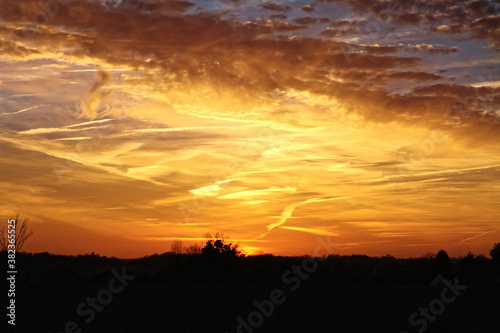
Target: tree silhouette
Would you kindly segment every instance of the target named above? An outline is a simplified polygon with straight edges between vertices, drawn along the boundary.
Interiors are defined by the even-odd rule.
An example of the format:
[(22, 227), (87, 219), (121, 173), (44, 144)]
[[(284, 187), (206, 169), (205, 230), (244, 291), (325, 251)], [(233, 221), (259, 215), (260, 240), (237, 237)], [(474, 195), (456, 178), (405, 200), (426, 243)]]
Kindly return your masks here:
[(219, 255), (236, 256), (240, 254), (240, 252), (238, 249), (239, 244), (228, 243), (229, 238), (224, 236), (224, 234), (218, 232), (213, 235), (209, 233), (204, 234), (207, 240), (204, 247), (201, 250), (202, 254), (207, 255)]
[(450, 260), (448, 255), (445, 250), (440, 250), (437, 254), (435, 258), (433, 259), (438, 263), (442, 264), (446, 264), (451, 261)]
[(499, 262), (500, 264), (500, 243), (495, 243), (493, 247), (489, 252), (489, 253), (491, 257), (494, 262)]
[[(14, 243), (16, 252), (20, 252), (24, 245), (27, 239), (33, 235), (33, 230), (28, 227), (28, 218), (22, 217), (18, 214), (14, 217), (8, 220), (14, 220), (13, 224), (15, 228), (15, 239)], [(9, 227), (7, 231), (3, 227), (0, 233), (0, 252), (6, 252), (9, 248), (9, 240), (9, 232), (8, 234)], [(12, 225), (12, 223), (9, 224)]]
[(171, 245), (171, 252), (174, 254), (182, 254), (183, 250), (183, 245), (182, 241), (178, 240), (174, 240)]
[(445, 250), (440, 250), (437, 254), (433, 260), (432, 264), (433, 268), (433, 275), (440, 274), (444, 277), (447, 278), (451, 278), (452, 276), (452, 264), (450, 259), (448, 255)]
[(184, 247), (184, 252), (187, 254), (193, 255), (194, 254), (200, 254), (201, 252), (201, 246), (197, 244), (191, 244), (191, 245)]

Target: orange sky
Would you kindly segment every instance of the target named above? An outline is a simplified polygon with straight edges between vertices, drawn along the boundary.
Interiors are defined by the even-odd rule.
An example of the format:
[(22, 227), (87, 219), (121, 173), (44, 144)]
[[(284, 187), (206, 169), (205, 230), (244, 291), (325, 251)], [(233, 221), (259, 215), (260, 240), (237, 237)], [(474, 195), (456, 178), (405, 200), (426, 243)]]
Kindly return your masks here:
[(25, 246), (27, 251), (73, 254), (93, 252), (121, 257), (134, 257), (169, 251), (171, 240), (202, 244), (204, 232), (223, 232), (241, 244), (246, 253), (312, 254), (322, 240), (334, 245), (334, 253), (379, 255), (418, 256), (444, 248), (450, 255), (485, 254), (500, 238), (500, 154), (499, 4), (488, 1), (367, 1), (267, 2), (238, 0), (162, 1), (158, 0), (118, 1), (77, 0), (42, 8), (36, 0), (6, 1), (0, 14), (0, 196), (0, 212), (5, 219), (19, 212), (30, 219), (35, 234)]

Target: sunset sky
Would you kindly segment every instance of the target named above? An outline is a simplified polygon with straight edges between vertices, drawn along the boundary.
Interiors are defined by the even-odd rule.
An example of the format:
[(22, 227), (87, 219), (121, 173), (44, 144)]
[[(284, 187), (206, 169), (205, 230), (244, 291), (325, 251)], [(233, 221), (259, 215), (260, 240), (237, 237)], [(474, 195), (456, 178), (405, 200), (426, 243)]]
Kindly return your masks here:
[(205, 232), (222, 232), (239, 242), (247, 254), (268, 253), (287, 255), (313, 254), (320, 238), (335, 244), (335, 254), (418, 256), (444, 248), (450, 255), (485, 254), (500, 237), (500, 5), (499, 1), (350, 0), (312, 1), (202, 0), (68, 0), (4, 0), (0, 1), (0, 210), (4, 220), (19, 212), (30, 219), (34, 234), (24, 250), (65, 254), (96, 253), (121, 257), (134, 257), (169, 251), (172, 240), (201, 244)]

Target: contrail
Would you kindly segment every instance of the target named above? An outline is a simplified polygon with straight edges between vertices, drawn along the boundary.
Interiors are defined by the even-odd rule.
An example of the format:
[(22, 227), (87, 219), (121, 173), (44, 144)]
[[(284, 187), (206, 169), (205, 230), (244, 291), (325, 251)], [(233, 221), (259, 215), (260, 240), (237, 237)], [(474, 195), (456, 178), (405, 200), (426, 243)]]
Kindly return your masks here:
[(500, 228), (496, 228), (498, 229), (491, 230), (483, 233), (476, 236), (470, 237), (463, 240), (458, 243), (463, 243), (467, 241), (481, 237), (487, 234), (491, 233), (500, 229)]
[(11, 113), (1, 113), (1, 115), (12, 115), (20, 113), (31, 110), (37, 108), (45, 106), (51, 106), (49, 105), (38, 105), (30, 107)]
[(282, 212), (281, 216), (278, 222), (271, 224), (267, 226), (267, 232), (262, 233), (259, 237), (260, 238), (264, 237), (271, 231), (275, 228), (280, 226), (284, 224), (288, 219), (292, 217), (293, 213), (296, 208), (305, 204), (311, 203), (328, 201), (345, 199), (352, 198), (349, 196), (347, 197), (324, 198), (311, 198), (301, 202), (286, 206)]

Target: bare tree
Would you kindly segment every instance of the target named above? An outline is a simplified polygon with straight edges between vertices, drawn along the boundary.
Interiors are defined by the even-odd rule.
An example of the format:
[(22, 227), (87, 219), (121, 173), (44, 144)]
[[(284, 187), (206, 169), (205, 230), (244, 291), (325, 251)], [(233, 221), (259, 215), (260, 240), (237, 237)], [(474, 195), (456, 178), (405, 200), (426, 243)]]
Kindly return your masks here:
[(183, 250), (183, 245), (182, 241), (178, 240), (174, 240), (171, 245), (171, 252), (174, 254), (182, 254)]
[(13, 223), (9, 223), (9, 225), (13, 225), (15, 230), (15, 239), (13, 244), (9, 242), (9, 235), (8, 231), (13, 229), (8, 227), (7, 232), (3, 227), (0, 233), (0, 251), (5, 252), (9, 249), (9, 244), (15, 245), (15, 251), (20, 252), (24, 245), (27, 239), (33, 235), (33, 230), (28, 227), (28, 218), (20, 216), (18, 213), (15, 217), (9, 219), (9, 221), (14, 221)]
[(191, 244), (191, 245), (184, 247), (184, 252), (191, 255), (195, 254), (199, 254), (203, 251), (201, 251), (201, 246), (197, 244)]

